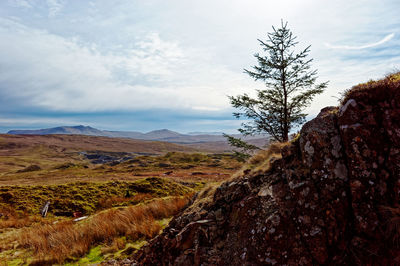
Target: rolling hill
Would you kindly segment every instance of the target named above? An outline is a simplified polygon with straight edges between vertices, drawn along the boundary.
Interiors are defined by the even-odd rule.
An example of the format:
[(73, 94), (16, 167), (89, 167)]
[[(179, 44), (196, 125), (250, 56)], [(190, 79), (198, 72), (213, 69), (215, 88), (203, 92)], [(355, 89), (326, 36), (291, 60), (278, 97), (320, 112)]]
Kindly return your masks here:
[(12, 135), (0, 134), (0, 154), (1, 154), (9, 150), (25, 149), (38, 146), (45, 147), (49, 147), (54, 150), (61, 149), (65, 149), (71, 151), (76, 151), (99, 150), (111, 152), (126, 152), (151, 153), (158, 154), (170, 151), (192, 152), (196, 149), (176, 144), (156, 141), (149, 141), (120, 138), (115, 138), (96, 136), (74, 135), (32, 135)]
[[(210, 142), (221, 142), (227, 144), (226, 140), (221, 134), (213, 133), (209, 134), (200, 132), (195, 134), (191, 133), (185, 134), (180, 133), (166, 129), (156, 130), (144, 133), (133, 131), (115, 131), (101, 130), (88, 126), (78, 125), (80, 126), (65, 126), (45, 129), (33, 130), (10, 130), (7, 134), (16, 135), (51, 135), (56, 134), (79, 135), (100, 136), (118, 138), (127, 138), (143, 140), (163, 141), (168, 142), (182, 144), (207, 143)], [(258, 140), (257, 143), (266, 143), (268, 136), (245, 137), (238, 135), (233, 135), (236, 137), (241, 137), (246, 140), (251, 141)]]

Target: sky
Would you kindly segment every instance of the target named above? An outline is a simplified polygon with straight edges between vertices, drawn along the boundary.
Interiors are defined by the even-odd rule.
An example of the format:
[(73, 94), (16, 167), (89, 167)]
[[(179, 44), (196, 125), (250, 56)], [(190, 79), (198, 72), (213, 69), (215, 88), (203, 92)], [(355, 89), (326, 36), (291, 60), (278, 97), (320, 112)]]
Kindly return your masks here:
[(181, 132), (235, 132), (242, 122), (233, 117), (228, 95), (254, 94), (255, 90), (264, 88), (263, 83), (252, 79), (242, 71), (256, 64), (255, 53), (262, 52), (257, 39), (265, 40), (273, 25), (278, 27), (283, 19), (299, 41), (298, 50), (311, 45), (312, 68), (318, 70), (319, 82), (330, 81), (327, 90), (317, 97), (306, 111), (311, 119), (325, 106), (338, 104), (340, 93), (356, 84), (381, 77), (400, 68), (400, 0), (338, 0), (334, 1), (316, 0), (201, 0), (95, 0), (91, 1), (69, 0), (2, 0), (0, 4), (0, 132), (16, 129), (33, 129), (69, 125), (87, 125), (101, 129), (145, 132), (165, 128)]

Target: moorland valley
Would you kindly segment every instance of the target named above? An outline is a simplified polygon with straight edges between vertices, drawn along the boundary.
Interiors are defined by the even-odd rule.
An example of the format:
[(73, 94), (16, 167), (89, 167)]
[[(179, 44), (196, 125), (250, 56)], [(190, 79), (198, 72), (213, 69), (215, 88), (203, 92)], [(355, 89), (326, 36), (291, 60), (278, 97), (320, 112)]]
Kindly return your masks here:
[[(227, 144), (222, 141), (179, 144), (168, 142), (76, 134), (64, 135), (2, 134), (0, 138), (0, 260), (12, 265), (54, 263), (94, 263), (116, 258), (120, 260), (129, 256), (149, 239), (157, 234), (168, 223), (169, 219), (188, 203), (193, 194), (207, 186), (215, 186), (239, 169), (242, 164), (225, 151)], [(46, 217), (41, 217), (41, 211), (46, 202), (50, 203)], [(89, 217), (80, 222), (80, 217)], [(49, 234), (54, 235), (52, 239), (47, 238)]]
[(400, 74), (399, 1), (316, 1), (159, 1), (121, 1), (8, 0), (0, 3), (0, 266), (41, 265), (165, 266), (342, 265), (400, 265)]
[[(201, 264), (224, 265), (229, 259), (233, 265), (248, 265), (377, 264), (391, 265), (396, 262), (400, 253), (398, 244), (399, 198), (400, 80), (398, 72), (380, 80), (358, 85), (347, 91), (338, 107), (323, 108), (318, 116), (305, 124), (297, 136), (285, 143), (275, 143), (257, 153), (245, 163), (237, 161), (232, 154), (165, 142), (78, 135), (0, 135), (0, 231), (0, 259), (11, 265), (31, 264), (36, 265), (52, 264), (81, 265), (92, 264), (115, 265), (165, 265), (169, 263), (176, 265)], [(43, 206), (48, 202), (47, 215), (43, 215)]]

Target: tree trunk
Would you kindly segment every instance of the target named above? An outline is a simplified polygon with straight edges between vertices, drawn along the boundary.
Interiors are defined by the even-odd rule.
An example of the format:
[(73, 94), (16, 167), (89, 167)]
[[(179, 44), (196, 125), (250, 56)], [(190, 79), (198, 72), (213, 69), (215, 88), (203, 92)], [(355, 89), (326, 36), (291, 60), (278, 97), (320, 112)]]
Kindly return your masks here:
[[(286, 82), (285, 75), (286, 75), (285, 71), (285, 67), (283, 67), (282, 72), (282, 86), (284, 94), (284, 116), (283, 127), (282, 138), (282, 142), (287, 142), (288, 140), (288, 116), (287, 99), (288, 97), (286, 87)], [(284, 63), (284, 59), (283, 50), (281, 52), (282, 60)]]

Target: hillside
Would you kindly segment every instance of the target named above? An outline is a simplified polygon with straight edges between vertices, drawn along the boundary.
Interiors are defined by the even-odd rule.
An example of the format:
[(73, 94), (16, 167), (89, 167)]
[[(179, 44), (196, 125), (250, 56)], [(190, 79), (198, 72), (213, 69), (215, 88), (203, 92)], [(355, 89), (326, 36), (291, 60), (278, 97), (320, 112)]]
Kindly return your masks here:
[(158, 154), (169, 151), (177, 151), (186, 152), (195, 151), (195, 149), (176, 144), (156, 141), (148, 141), (120, 138), (114, 138), (93, 136), (77, 135), (14, 135), (0, 134), (0, 153), (7, 152), (11, 148), (27, 148), (39, 145), (43, 145), (55, 150), (60, 149), (66, 149), (70, 151), (75, 151), (98, 150), (113, 152), (137, 152)]
[[(165, 172), (170, 172), (168, 177), (175, 180), (195, 181), (202, 180), (220, 180), (230, 175), (238, 164), (229, 154), (218, 154), (210, 153), (209, 150), (198, 147), (190, 147), (164, 142), (77, 135), (0, 135), (0, 186), (16, 184), (23, 184), (27, 185), (36, 184), (60, 184), (68, 182), (85, 181), (133, 180), (146, 177), (162, 177), (166, 176)], [(195, 176), (191, 173), (200, 173)]]
[[(243, 166), (231, 154), (211, 153), (170, 143), (162, 142), (75, 135), (0, 135), (0, 262), (7, 265), (48, 265), (68, 263), (75, 265), (88, 265), (112, 258), (125, 258), (134, 252), (150, 239), (157, 235), (173, 216), (186, 206), (194, 193), (208, 184), (220, 183)], [(41, 216), (42, 206), (48, 206), (46, 218)]]
[[(199, 151), (192, 148), (164, 142), (160, 142), (102, 137), (75, 135), (45, 135), (41, 136), (31, 135), (0, 135), (0, 185), (21, 184), (39, 184), (62, 183), (83, 180), (109, 180), (114, 177), (122, 179), (128, 178), (127, 173), (121, 174), (127, 170), (123, 169), (112, 171), (111, 169), (95, 170), (97, 164), (91, 165), (89, 158), (98, 158), (97, 162), (110, 163), (116, 163), (120, 161), (134, 158), (145, 155), (160, 155), (170, 152), (192, 152)], [(131, 174), (130, 179), (135, 178)]]
[(179, 216), (173, 219), (163, 233), (154, 239), (135, 256), (139, 265), (226, 265), (229, 261), (229, 265), (397, 265), (400, 259), (399, 230), (400, 211), (399, 207), (400, 183), (400, 72), (380, 80), (358, 85), (347, 91), (340, 106), (323, 108), (317, 117), (304, 125), (298, 137), (291, 142), (258, 155), (250, 161), (248, 167), (235, 178), (217, 187), (210, 188), (197, 195), (197, 199)]
[[(88, 126), (78, 125), (80, 126), (67, 126), (35, 130), (10, 130), (7, 134), (18, 135), (45, 135), (62, 134), (79, 135), (100, 136), (104, 136), (116, 138), (127, 138), (143, 140), (161, 141), (182, 144), (199, 144), (213, 142), (223, 142), (223, 144), (227, 144), (226, 139), (220, 134), (213, 133), (209, 134), (200, 132), (195, 134), (192, 133), (188, 134), (183, 134), (166, 129), (156, 130), (145, 133), (130, 131), (113, 131), (101, 130)], [(250, 141), (262, 142), (262, 145), (266, 145), (268, 137), (264, 136), (250, 136), (245, 137), (235, 134), (234, 136), (243, 138)], [(219, 145), (219, 143), (215, 143), (213, 144)]]
[(88, 126), (78, 125), (80, 126), (67, 127), (69, 126), (50, 128), (46, 129), (32, 130), (11, 130), (7, 132), (7, 134), (16, 135), (40, 135), (61, 134), (71, 134), (88, 135), (101, 136), (105, 136), (105, 134), (100, 130)]

